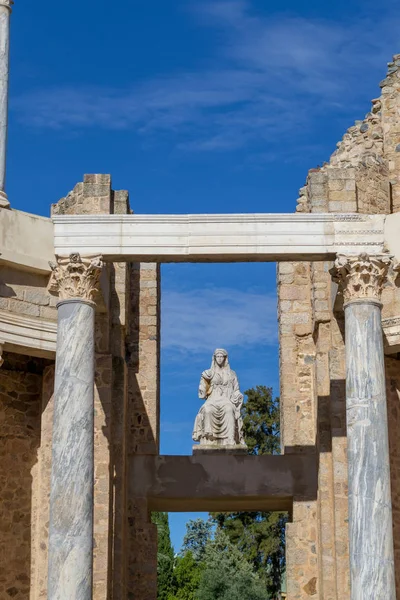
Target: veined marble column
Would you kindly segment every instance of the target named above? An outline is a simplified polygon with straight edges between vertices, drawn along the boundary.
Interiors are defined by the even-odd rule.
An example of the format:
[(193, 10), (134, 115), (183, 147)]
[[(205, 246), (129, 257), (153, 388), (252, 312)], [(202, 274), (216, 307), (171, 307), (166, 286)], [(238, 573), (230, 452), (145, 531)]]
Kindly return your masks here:
[(6, 166), (7, 137), (8, 125), (8, 101), (9, 79), (9, 48), (10, 26), (10, 17), (13, 0), (0, 0), (0, 208), (9, 208), (9, 202), (5, 190)]
[(346, 386), (346, 398), (349, 486), (349, 529), (351, 600), (396, 600), (395, 584), (388, 432), (384, 360), (381, 317), (381, 293), (392, 259), (389, 255), (370, 256), (362, 254), (358, 256), (339, 256), (331, 272), (335, 280), (341, 284), (345, 302)]
[(51, 286), (59, 291), (57, 345), (55, 379), (50, 506), (49, 554), (48, 575), (48, 600), (92, 600), (93, 536), (94, 436), (93, 426), (94, 410), (94, 319), (95, 306), (93, 297), (97, 289), (102, 266), (101, 258), (82, 258), (76, 253), (67, 258), (58, 259), (58, 263), (50, 265), (53, 271)]

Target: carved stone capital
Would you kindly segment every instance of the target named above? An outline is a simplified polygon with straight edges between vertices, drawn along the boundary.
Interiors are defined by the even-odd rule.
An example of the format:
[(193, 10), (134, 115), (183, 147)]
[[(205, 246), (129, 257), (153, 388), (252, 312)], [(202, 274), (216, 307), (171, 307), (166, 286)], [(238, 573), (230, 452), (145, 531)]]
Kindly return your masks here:
[(104, 264), (101, 256), (89, 257), (82, 257), (77, 252), (67, 257), (57, 257), (57, 263), (50, 262), (49, 264), (52, 270), (52, 273), (49, 285), (49, 291), (58, 292), (60, 300), (64, 300), (79, 299), (87, 301), (93, 301), (95, 295), (98, 290), (101, 271)]
[(393, 267), (393, 256), (384, 254), (376, 255), (368, 255), (366, 252), (359, 255), (338, 255), (334, 266), (330, 271), (333, 281), (338, 283), (343, 294), (345, 304), (355, 301), (366, 300), (381, 302), (381, 297), (383, 286), (388, 279), (389, 268)]
[(14, 0), (0, 0), (0, 6), (4, 6), (10, 10), (10, 12), (11, 12), (13, 4), (14, 4)]

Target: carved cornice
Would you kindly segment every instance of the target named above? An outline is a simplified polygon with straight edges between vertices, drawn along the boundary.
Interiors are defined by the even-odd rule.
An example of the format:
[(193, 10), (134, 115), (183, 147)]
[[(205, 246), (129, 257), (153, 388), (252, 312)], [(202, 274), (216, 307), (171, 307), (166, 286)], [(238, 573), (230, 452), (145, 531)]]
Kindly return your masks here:
[[(0, 344), (7, 344), (7, 347), (19, 347), (19, 352), (29, 354), (32, 349), (32, 355), (38, 355), (53, 358), (56, 351), (57, 323), (51, 320), (12, 312), (5, 310), (0, 310)], [(56, 311), (54, 316), (57, 316)]]
[(358, 255), (338, 255), (334, 267), (330, 270), (333, 280), (339, 284), (344, 298), (345, 304), (356, 301), (365, 300), (380, 302), (383, 286), (388, 279), (389, 268), (392, 267), (393, 256), (384, 254), (376, 255), (369, 255), (365, 252)]
[(98, 291), (100, 275), (104, 263), (101, 256), (81, 257), (79, 253), (74, 253), (67, 257), (57, 257), (57, 263), (50, 262), (50, 267), (52, 270), (52, 274), (49, 285), (49, 291), (58, 292), (60, 300), (64, 300), (79, 299), (87, 301), (93, 301), (95, 295)]

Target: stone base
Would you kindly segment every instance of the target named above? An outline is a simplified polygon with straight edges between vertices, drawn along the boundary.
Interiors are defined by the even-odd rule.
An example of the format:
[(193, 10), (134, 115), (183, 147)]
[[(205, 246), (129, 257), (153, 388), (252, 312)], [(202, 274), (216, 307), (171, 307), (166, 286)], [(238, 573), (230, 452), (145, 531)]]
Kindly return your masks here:
[(192, 448), (193, 455), (225, 454), (236, 455), (248, 455), (248, 450), (247, 446), (239, 445), (227, 445), (199, 444), (195, 444)]

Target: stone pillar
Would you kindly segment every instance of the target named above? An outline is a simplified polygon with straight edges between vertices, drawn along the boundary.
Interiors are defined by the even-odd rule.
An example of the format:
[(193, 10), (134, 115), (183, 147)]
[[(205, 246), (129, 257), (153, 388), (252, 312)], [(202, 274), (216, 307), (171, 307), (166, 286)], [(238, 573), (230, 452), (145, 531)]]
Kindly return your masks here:
[(3, 365), (4, 361), (2, 354), (3, 355), (4, 342), (0, 341), (0, 368)]
[(9, 78), (9, 45), (10, 23), (11, 6), (13, 5), (13, 0), (0, 0), (0, 207), (9, 208), (9, 202), (5, 190), (6, 166), (7, 135), (8, 127), (8, 100)]
[(358, 256), (339, 256), (331, 272), (335, 280), (341, 284), (344, 298), (346, 359), (346, 398), (349, 488), (349, 531), (351, 600), (396, 599), (395, 587), (388, 433), (383, 344), (381, 320), (381, 293), (392, 258), (387, 255), (370, 256), (362, 254)]
[(67, 258), (58, 259), (58, 263), (50, 265), (53, 271), (51, 289), (59, 290), (57, 346), (55, 380), (50, 509), (48, 581), (48, 600), (92, 600), (93, 538), (94, 434), (93, 430), (94, 408), (94, 318), (95, 306), (93, 298), (97, 288), (102, 265), (101, 258), (82, 258), (76, 253)]

